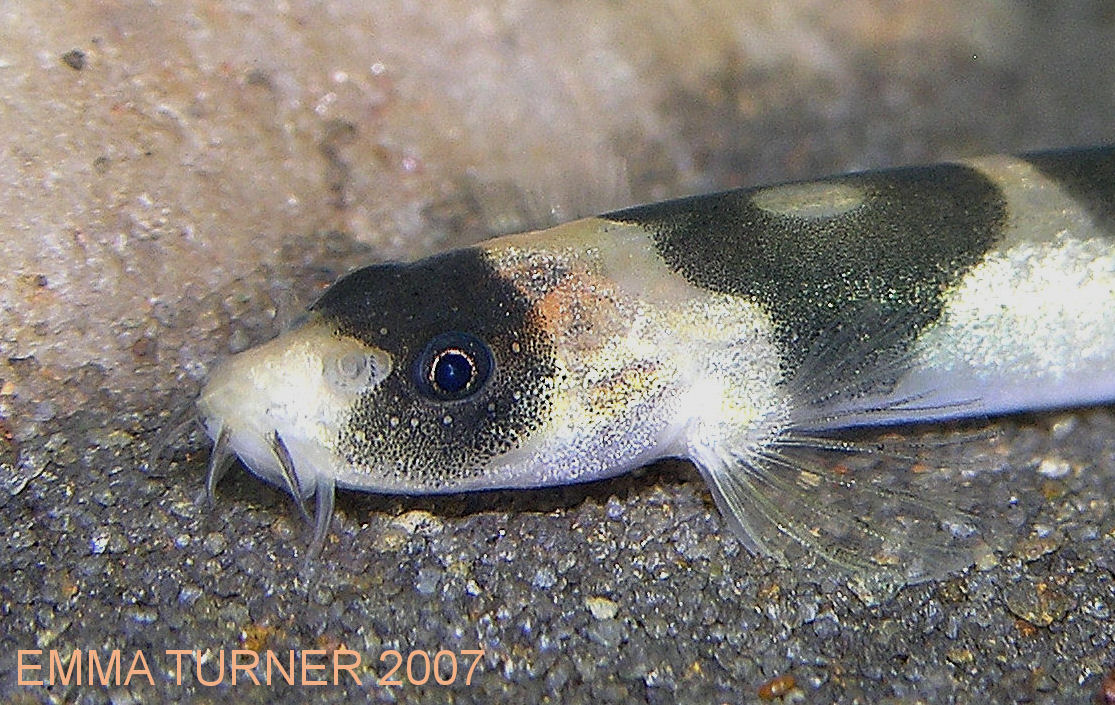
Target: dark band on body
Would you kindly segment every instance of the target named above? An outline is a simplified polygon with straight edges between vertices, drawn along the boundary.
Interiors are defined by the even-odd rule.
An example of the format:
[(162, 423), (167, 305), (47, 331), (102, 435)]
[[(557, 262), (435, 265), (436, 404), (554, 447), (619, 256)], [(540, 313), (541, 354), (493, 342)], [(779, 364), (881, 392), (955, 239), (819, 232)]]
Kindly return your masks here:
[(1095, 220), (1099, 228), (1109, 237), (1115, 237), (1115, 146), (1081, 150), (1069, 150), (1028, 154), (1023, 157), (1044, 174), (1061, 185)]
[[(487, 460), (515, 448), (538, 425), (549, 409), (556, 367), (551, 339), (538, 325), (527, 299), (495, 272), (481, 251), (467, 248), (407, 264), (379, 264), (350, 273), (333, 285), (311, 308), (323, 315), (341, 333), (391, 353), (396, 365), (391, 374), (376, 389), (360, 398), (338, 439), (343, 455), (357, 468), (387, 468), (401, 484), (430, 491), (447, 490), (478, 475)], [(477, 393), (459, 401), (438, 401), (417, 393), (410, 371), (429, 340), (450, 330), (471, 333), (489, 345), (495, 362), (492, 375)]]
[[(756, 205), (756, 197), (777, 192), (766, 189), (747, 189), (690, 198), (622, 210), (603, 217), (642, 226), (652, 233), (660, 256), (691, 283), (708, 289), (753, 299), (770, 313), (790, 373), (836, 337), (862, 354), (873, 351), (871, 337), (888, 330), (880, 346), (899, 352), (923, 327), (937, 319), (943, 308), (945, 291), (982, 257), (1003, 233), (1006, 209), (1001, 191), (985, 176), (968, 166), (946, 165), (854, 174), (824, 181), (858, 198), (832, 209), (832, 214), (809, 213), (810, 207), (778, 211)], [(789, 188), (810, 188), (809, 183)]]

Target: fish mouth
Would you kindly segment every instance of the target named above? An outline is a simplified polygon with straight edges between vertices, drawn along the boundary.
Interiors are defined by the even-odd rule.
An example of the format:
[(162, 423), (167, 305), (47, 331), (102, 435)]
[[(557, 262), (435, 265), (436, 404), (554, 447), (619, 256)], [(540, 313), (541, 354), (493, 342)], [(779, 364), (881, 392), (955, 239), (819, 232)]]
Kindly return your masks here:
[[(290, 493), (302, 518), (314, 527), (311, 541), (305, 555), (304, 569), (322, 553), (334, 510), (335, 484), (331, 476), (317, 476), (313, 490), (303, 487), (291, 455), (279, 432), (275, 430), (269, 436), (269, 445), (278, 464), (285, 489)], [(216, 486), (227, 473), (238, 457), (232, 448), (231, 440), (232, 434), (227, 424), (218, 422), (205, 477), (205, 505), (210, 512), (216, 509)], [(154, 441), (147, 463), (149, 471), (156, 468), (161, 457), (172, 440), (181, 436), (191, 425), (198, 424), (207, 427), (201, 415), (192, 415), (173, 424)], [(305, 499), (311, 494), (315, 495), (316, 501), (315, 511), (312, 517), (307, 510)]]
[[(335, 481), (330, 475), (317, 475), (313, 489), (303, 486), (290, 451), (277, 430), (273, 430), (268, 438), (269, 446), (279, 468), (284, 487), (292, 497), (301, 517), (313, 527), (312, 539), (305, 555), (305, 568), (322, 553), (329, 530), (335, 505)], [(226, 424), (219, 424), (210, 456), (205, 479), (206, 503), (211, 511), (216, 507), (215, 496), (216, 486), (231, 467), (237, 457), (231, 447), (231, 432)], [(312, 494), (316, 499), (313, 516), (308, 512), (305, 499)]]
[[(210, 507), (214, 504), (215, 488), (236, 457), (259, 478), (285, 489), (294, 500), (300, 514), (314, 525), (314, 538), (309, 551), (311, 558), (322, 550), (333, 510), (335, 485), (347, 477), (351, 469), (335, 447), (338, 430), (355, 402), (387, 378), (394, 366), (390, 355), (355, 338), (338, 333), (335, 325), (313, 314), (300, 325), (265, 343), (227, 358), (213, 369), (195, 405), (214, 444), (206, 476), (206, 495)], [(312, 495), (317, 499), (312, 517), (306, 506)]]

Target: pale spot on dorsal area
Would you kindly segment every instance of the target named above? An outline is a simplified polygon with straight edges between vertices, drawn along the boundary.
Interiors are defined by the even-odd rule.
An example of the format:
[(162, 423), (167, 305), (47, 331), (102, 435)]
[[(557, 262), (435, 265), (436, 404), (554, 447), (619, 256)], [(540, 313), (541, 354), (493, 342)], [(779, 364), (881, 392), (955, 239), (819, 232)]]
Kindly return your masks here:
[(861, 205), (865, 199), (865, 193), (857, 187), (844, 183), (820, 182), (788, 184), (762, 189), (753, 194), (752, 201), (755, 206), (777, 215), (810, 219), (830, 218), (845, 214)]

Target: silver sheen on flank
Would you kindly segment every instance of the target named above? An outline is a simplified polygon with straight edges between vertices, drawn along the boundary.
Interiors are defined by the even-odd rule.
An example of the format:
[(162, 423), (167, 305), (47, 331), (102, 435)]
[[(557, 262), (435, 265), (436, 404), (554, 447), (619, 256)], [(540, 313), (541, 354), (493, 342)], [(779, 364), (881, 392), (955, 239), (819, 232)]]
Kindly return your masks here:
[[(901, 566), (907, 577), (932, 577), (972, 562), (957, 546), (970, 530), (971, 517), (947, 503), (880, 486), (808, 459), (809, 450), (857, 450), (825, 435), (840, 428), (948, 419), (1108, 402), (1115, 399), (1115, 148), (1095, 148), (888, 170), (705, 195), (626, 209), (544, 230), (499, 238), (411, 263), (378, 264), (347, 274), (325, 292), (296, 327), (265, 344), (231, 357), (215, 368), (197, 404), (214, 446), (207, 484), (209, 495), (235, 455), (257, 476), (287, 489), (299, 503), (316, 495), (316, 527), (310, 555), (322, 550), (337, 488), (413, 494), (553, 486), (613, 476), (665, 457), (690, 458), (700, 470), (726, 520), (749, 549), (783, 560), (796, 546), (860, 575)], [(854, 510), (861, 497), (901, 515), (900, 529), (881, 529)]]

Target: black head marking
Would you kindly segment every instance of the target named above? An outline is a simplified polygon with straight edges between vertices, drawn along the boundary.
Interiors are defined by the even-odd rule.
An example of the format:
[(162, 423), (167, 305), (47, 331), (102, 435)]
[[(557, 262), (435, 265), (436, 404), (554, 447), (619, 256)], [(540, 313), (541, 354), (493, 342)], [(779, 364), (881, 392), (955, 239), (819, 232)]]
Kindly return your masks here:
[(555, 373), (552, 340), (539, 325), (527, 300), (494, 270), (482, 251), (467, 248), (407, 264), (382, 264), (358, 270), (337, 281), (312, 308), (325, 316), (339, 331), (388, 352), (396, 360), (392, 373), (379, 386), (359, 399), (339, 437), (342, 451), (357, 468), (386, 468), (400, 485), (437, 492), (478, 476), (489, 458), (517, 447), (540, 423), (549, 408)]
[(890, 340), (906, 341), (941, 314), (944, 291), (980, 259), (1002, 234), (1005, 221), (1005, 204), (999, 189), (978, 171), (958, 164), (848, 175), (824, 181), (843, 192), (859, 195), (856, 203), (843, 203), (829, 215), (809, 214), (810, 206), (782, 211), (757, 206), (770, 190), (746, 189), (633, 208), (603, 216), (613, 220), (638, 224), (652, 232), (656, 247), (669, 266), (699, 287), (754, 299), (771, 313), (789, 371), (795, 370), (826, 335), (838, 330), (847, 339), (865, 338), (882, 323), (890, 327), (901, 321), (904, 331)]

